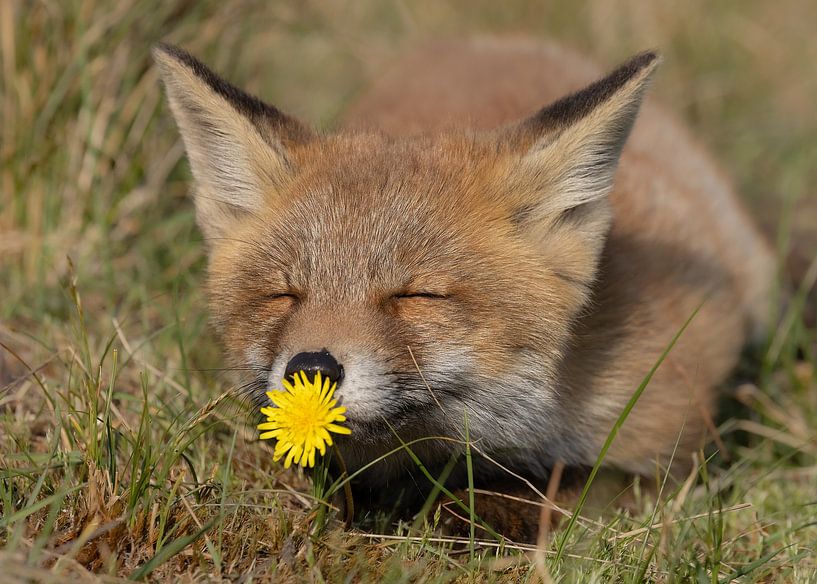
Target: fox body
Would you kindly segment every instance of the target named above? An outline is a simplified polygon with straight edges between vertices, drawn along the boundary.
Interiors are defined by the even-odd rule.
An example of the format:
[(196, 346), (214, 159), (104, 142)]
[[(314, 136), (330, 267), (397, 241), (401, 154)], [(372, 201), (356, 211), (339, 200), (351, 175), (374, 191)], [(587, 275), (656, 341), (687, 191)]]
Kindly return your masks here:
[[(192, 166), (197, 217), (209, 249), (209, 291), (213, 321), (247, 390), (262, 403), (267, 389), (278, 387), (295, 355), (327, 353), (343, 371), (336, 394), (346, 408), (351, 435), (337, 441), (350, 472), (407, 442), (428, 468), (439, 468), (464, 449), (465, 426), (478, 454), (476, 476), (482, 482), (508, 471), (544, 481), (553, 464), (592, 465), (625, 404), (685, 322), (697, 313), (638, 401), (608, 453), (606, 464), (634, 473), (654, 473), (657, 463), (683, 468), (702, 444), (715, 407), (716, 389), (733, 369), (746, 342), (763, 332), (773, 258), (722, 176), (678, 124), (650, 102), (635, 117), (659, 58), (649, 53), (639, 55), (604, 78), (593, 65), (556, 46), (531, 42), (488, 40), (427, 45), (391, 67), (348, 112), (344, 129), (324, 135), (230, 85), (181, 50), (163, 45), (154, 51)], [(374, 489), (401, 484), (416, 465), (399, 453), (381, 460), (359, 479)]]

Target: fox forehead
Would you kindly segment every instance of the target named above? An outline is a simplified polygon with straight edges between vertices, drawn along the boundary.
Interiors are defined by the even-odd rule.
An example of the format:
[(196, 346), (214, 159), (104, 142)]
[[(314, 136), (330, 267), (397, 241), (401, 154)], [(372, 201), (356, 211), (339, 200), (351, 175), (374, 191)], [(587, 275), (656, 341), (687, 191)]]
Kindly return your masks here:
[(280, 283), (294, 288), (319, 285), (327, 287), (340, 280), (366, 282), (368, 287), (410, 286), (419, 278), (421, 285), (429, 285), (429, 279), (444, 287), (443, 272), (475, 255), (486, 258), (482, 243), (491, 233), (491, 249), (496, 250), (497, 235), (510, 232), (510, 219), (499, 204), (485, 200), (498, 190), (496, 164), (485, 164), (490, 151), (461, 140), (455, 147), (422, 140), (395, 142), (374, 135), (328, 141), (292, 151), (296, 171), (291, 182), (268, 195), (264, 211), (245, 218), (240, 239), (253, 244), (235, 252), (245, 256), (245, 261), (230, 260), (236, 265), (260, 264), (288, 281)]
[(503, 214), (502, 200), (495, 193), (508, 166), (507, 154), (495, 143), (477, 135), (453, 133), (401, 139), (392, 139), (376, 134), (344, 134), (327, 137), (292, 149), (291, 153), (296, 170), (290, 195), (296, 199), (301, 195), (313, 196), (318, 189), (331, 190), (331, 202), (334, 206), (384, 213), (387, 220), (395, 212), (401, 217), (430, 212), (436, 213), (435, 219), (458, 218), (480, 215), (479, 219), (489, 218), (500, 219)]

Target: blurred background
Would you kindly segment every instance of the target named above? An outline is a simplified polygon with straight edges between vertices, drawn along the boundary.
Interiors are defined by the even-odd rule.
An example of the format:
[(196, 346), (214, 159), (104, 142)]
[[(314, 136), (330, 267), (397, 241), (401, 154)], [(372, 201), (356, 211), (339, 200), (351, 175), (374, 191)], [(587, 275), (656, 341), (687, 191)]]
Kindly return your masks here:
[[(167, 446), (213, 413), (208, 401), (230, 386), (210, 331), (203, 291), (204, 251), (187, 194), (189, 175), (180, 138), (171, 118), (149, 52), (158, 40), (181, 45), (234, 83), (322, 128), (331, 129), (346, 105), (405, 48), (424, 39), (481, 34), (518, 35), (555, 39), (611, 67), (644, 48), (656, 48), (666, 57), (653, 91), (672, 113), (683, 119), (731, 177), (759, 223), (798, 275), (805, 273), (817, 250), (817, 3), (812, 0), (574, 0), (570, 2), (515, 0), (320, 1), (316, 0), (0, 0), (0, 509), (18, 520), (14, 532), (0, 530), (0, 543), (34, 541), (33, 548), (62, 549), (97, 517), (118, 515), (124, 502), (130, 514), (127, 536), (112, 530), (109, 545), (121, 559), (78, 545), (73, 549), (83, 566), (126, 575), (164, 545), (156, 505), (177, 519), (175, 534), (187, 533), (226, 502), (244, 505), (229, 520), (243, 522), (243, 538), (223, 538), (202, 563), (204, 572), (221, 569), (221, 560), (252, 566), (263, 535), (272, 554), (287, 550), (291, 517), (280, 516), (281, 506), (306, 514), (310, 508), (303, 498), (278, 498), (277, 492), (292, 492), (291, 479), (273, 472), (265, 451), (219, 428), (177, 450)], [(724, 483), (738, 485), (728, 500), (754, 503), (758, 509), (727, 524), (738, 560), (752, 562), (759, 526), (794, 526), (813, 505), (817, 414), (814, 365), (817, 335), (794, 309), (781, 328), (765, 361), (762, 390), (750, 392), (753, 421), (741, 430), (759, 438), (728, 444), (743, 456)], [(703, 535), (692, 545), (669, 546), (682, 566), (705, 565), (718, 538)], [(788, 552), (771, 563), (806, 562), (804, 532), (784, 532)], [(686, 503), (690, 516), (708, 517), (723, 501), (691, 495)], [(61, 493), (76, 505), (61, 508), (31, 507), (41, 493)], [(183, 508), (174, 495), (194, 494), (196, 506)], [(75, 484), (102, 489), (74, 497)], [(730, 433), (742, 422), (726, 422), (720, 431)]]

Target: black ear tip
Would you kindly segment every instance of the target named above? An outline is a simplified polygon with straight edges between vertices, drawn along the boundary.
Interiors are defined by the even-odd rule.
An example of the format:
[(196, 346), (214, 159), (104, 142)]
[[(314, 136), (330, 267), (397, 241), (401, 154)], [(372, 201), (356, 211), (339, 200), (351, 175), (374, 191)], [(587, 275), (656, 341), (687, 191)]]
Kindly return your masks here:
[(663, 59), (660, 53), (655, 50), (649, 50), (640, 53), (631, 58), (624, 66), (634, 71), (638, 71), (648, 67), (652, 68), (660, 64)]
[(654, 49), (650, 49), (641, 52), (634, 56), (634, 59), (641, 60), (646, 64), (650, 63), (655, 60), (660, 59), (660, 55), (658, 51)]
[(185, 65), (190, 68), (197, 69), (204, 68), (204, 65), (189, 53), (180, 47), (164, 42), (159, 42), (153, 46), (151, 53), (155, 61), (160, 62), (168, 57), (177, 61)]
[(180, 50), (179, 48), (171, 44), (162, 41), (153, 45), (151, 52), (155, 60), (163, 55), (176, 56)]

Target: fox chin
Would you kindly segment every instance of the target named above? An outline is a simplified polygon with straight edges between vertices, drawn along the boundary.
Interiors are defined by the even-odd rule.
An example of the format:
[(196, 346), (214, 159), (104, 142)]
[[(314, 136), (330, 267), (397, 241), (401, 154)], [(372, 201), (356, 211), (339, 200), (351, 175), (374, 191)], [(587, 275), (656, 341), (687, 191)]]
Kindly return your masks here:
[[(717, 389), (732, 371), (744, 346), (765, 334), (774, 266), (772, 253), (740, 205), (727, 179), (681, 125), (644, 97), (661, 59), (653, 52), (640, 53), (605, 76), (592, 63), (558, 46), (537, 41), (485, 39), (433, 43), (418, 48), (384, 70), (347, 112), (341, 130), (324, 134), (229, 84), (181, 49), (162, 44), (153, 51), (191, 164), (197, 221), (207, 244), (209, 299), (213, 323), (242, 382), (260, 406), (267, 403), (266, 392), (295, 372), (319, 373), (335, 382), (352, 434), (336, 439), (349, 473), (377, 460), (356, 482), (363, 490), (417, 489), (417, 465), (400, 446), (407, 443), (426, 469), (440, 469), (466, 450), (466, 434), (475, 451), (477, 485), (518, 475), (543, 485), (554, 465), (593, 466), (610, 431), (638, 386), (689, 319), (694, 316), (647, 386), (606, 455), (605, 466), (638, 475), (687, 472), (716, 414)], [(456, 463), (447, 484), (460, 487), (465, 475)]]

